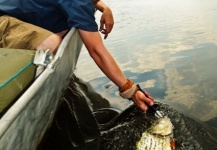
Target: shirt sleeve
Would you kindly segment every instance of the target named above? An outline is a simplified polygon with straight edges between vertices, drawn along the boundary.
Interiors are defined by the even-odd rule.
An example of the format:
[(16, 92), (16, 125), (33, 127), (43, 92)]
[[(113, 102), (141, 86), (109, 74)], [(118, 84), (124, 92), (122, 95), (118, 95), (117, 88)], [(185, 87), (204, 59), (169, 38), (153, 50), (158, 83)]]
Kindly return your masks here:
[(76, 27), (74, 28), (81, 29), (87, 31), (94, 31), (92, 32), (98, 31), (98, 27), (96, 22), (95, 19), (94, 12), (95, 14), (95, 7), (93, 1), (94, 0), (59, 0), (59, 4), (58, 5), (62, 12), (65, 13), (66, 17), (67, 17), (67, 21), (69, 28)]

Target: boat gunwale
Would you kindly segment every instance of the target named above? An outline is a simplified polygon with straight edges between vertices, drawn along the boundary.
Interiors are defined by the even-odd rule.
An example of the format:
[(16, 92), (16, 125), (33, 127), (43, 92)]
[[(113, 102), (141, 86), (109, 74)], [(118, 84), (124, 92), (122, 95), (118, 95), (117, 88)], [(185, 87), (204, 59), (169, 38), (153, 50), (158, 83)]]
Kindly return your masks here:
[(76, 28), (72, 28), (67, 34), (64, 38), (57, 51), (56, 55), (55, 55), (53, 60), (52, 60), (41, 74), (24, 93), (8, 110), (0, 119), (0, 139), (2, 138), (7, 130), (13, 123), (22, 111), (24, 107), (28, 105), (32, 99), (32, 98), (34, 95), (43, 84), (49, 77), (49, 75), (53, 72), (64, 52), (65, 48), (67, 45), (67, 43), (75, 32), (76, 32)]

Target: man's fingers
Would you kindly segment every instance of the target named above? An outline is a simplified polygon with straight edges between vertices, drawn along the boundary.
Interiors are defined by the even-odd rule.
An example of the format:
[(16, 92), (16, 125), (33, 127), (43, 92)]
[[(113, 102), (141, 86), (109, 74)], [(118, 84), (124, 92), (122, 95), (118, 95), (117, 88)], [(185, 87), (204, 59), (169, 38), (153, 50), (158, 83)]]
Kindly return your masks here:
[(145, 96), (144, 93), (140, 92), (142, 91), (137, 91), (135, 95), (133, 96), (133, 100), (135, 103), (141, 110), (145, 111), (149, 108), (148, 107), (153, 105), (154, 104), (153, 99), (150, 98)]
[(137, 106), (143, 111), (149, 110), (148, 109), (150, 106), (154, 105), (154, 100), (151, 95), (147, 92), (145, 91), (141, 91), (139, 86), (139, 91), (138, 89), (134, 95), (133, 95), (132, 99)]
[(143, 101), (139, 101), (135, 100), (134, 102), (142, 111), (146, 111), (148, 108), (148, 107)]
[(104, 22), (102, 21), (100, 21), (100, 29), (98, 30), (103, 30), (104, 28)]
[(146, 91), (144, 89), (144, 91), (147, 96), (147, 98), (151, 99), (153, 102), (154, 98), (150, 95), (152, 94), (150, 94)]
[(113, 24), (109, 23), (106, 23), (105, 25), (107, 33), (110, 33), (113, 27)]
[(105, 40), (108, 36), (108, 34), (105, 34), (104, 38)]
[(136, 92), (138, 93), (138, 97), (137, 98), (138, 100), (143, 102), (144, 103), (149, 106), (152, 106), (154, 104), (154, 100), (148, 92), (144, 91), (145, 93), (145, 94), (140, 91)]
[(106, 39), (108, 35), (112, 30), (114, 23), (107, 22), (103, 20), (101, 20), (100, 23), (100, 32), (103, 34), (105, 34), (104, 39)]
[(107, 29), (100, 29), (100, 32), (105, 35), (104, 38), (105, 40), (107, 38), (108, 34), (109, 33), (105, 30)]

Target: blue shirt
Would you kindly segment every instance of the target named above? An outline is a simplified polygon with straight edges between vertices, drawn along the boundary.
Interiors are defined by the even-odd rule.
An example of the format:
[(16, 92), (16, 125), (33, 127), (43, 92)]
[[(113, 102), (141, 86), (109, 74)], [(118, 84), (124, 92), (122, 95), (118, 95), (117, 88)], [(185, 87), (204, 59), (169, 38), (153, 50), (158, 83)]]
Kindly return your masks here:
[(98, 31), (98, 27), (95, 21), (95, 15), (94, 17), (95, 9), (94, 5), (92, 0), (0, 0), (0, 15), (5, 14), (15, 17), (21, 20), (41, 27), (54, 32), (59, 32), (73, 27), (87, 31)]

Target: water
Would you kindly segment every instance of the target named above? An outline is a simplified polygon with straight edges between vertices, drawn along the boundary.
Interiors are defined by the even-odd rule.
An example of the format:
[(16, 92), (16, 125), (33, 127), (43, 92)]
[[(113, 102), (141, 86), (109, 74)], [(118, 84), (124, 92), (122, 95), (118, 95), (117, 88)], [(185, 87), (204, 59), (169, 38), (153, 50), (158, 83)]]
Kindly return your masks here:
[[(132, 79), (152, 94), (155, 99), (168, 103), (183, 112), (202, 121), (209, 121), (213, 126), (217, 127), (217, 123), (209, 120), (216, 120), (217, 112), (217, 67), (215, 66), (217, 63), (217, 23), (216, 19), (217, 15), (217, 1), (213, 0), (157, 0), (136, 0), (138, 1), (129, 0), (119, 1), (111, 0), (104, 1), (112, 8), (115, 21), (115, 25), (112, 32), (109, 36), (107, 40), (104, 40), (106, 46), (110, 52), (112, 54), (127, 77)], [(104, 75), (96, 66), (90, 57), (85, 48), (83, 49), (77, 65), (76, 75), (91, 84), (97, 92), (109, 100), (112, 106), (123, 110), (129, 102), (120, 98), (118, 94), (117, 89)], [(97, 12), (96, 16), (98, 23), (101, 14)]]
[[(217, 67), (217, 19), (217, 0), (164, 0), (123, 0), (119, 1), (115, 0), (103, 0), (112, 8), (115, 21), (115, 25), (112, 32), (104, 42), (109, 51), (113, 56), (126, 76), (132, 79), (142, 87), (152, 94), (156, 101), (160, 101), (168, 104), (186, 115), (199, 120), (217, 129)], [(83, 48), (76, 68), (75, 75), (90, 84), (97, 93), (107, 99), (112, 108), (119, 110), (124, 110), (131, 102), (123, 99), (119, 96), (117, 87), (101, 72), (89, 55), (86, 49)], [(98, 23), (101, 13), (97, 12), (95, 17)]]

